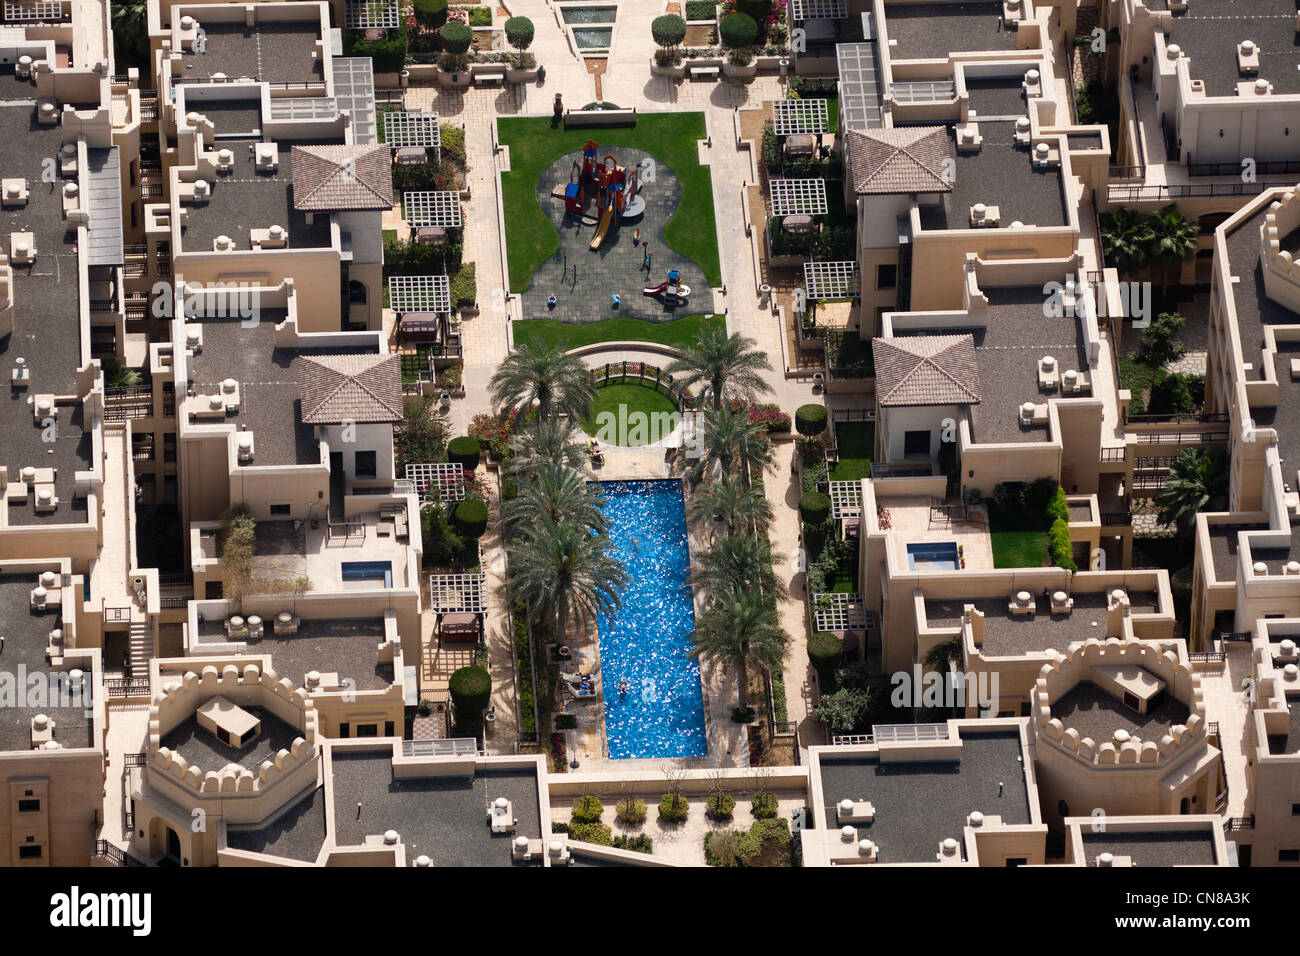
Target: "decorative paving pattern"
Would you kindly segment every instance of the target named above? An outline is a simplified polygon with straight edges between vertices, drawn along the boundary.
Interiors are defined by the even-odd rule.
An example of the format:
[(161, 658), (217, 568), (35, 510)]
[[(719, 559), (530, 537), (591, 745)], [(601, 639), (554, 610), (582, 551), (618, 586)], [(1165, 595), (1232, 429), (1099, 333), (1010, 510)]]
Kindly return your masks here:
[[(582, 158), (580, 150), (563, 156), (544, 171), (536, 187), (537, 200), (561, 236), (559, 250), (531, 276), (526, 291), (521, 295), (523, 319), (547, 318), (564, 322), (585, 323), (620, 316), (663, 322), (686, 315), (712, 311), (713, 293), (699, 265), (670, 249), (664, 240), (663, 228), (681, 201), (681, 184), (671, 168), (648, 152), (619, 146), (608, 151), (628, 170), (648, 159), (654, 161), (654, 182), (642, 182), (638, 194), (646, 203), (644, 214), (612, 224), (598, 251), (588, 249), (597, 227), (594, 217), (595, 202), (588, 196), (588, 215), (566, 212), (564, 200), (551, 195), (557, 185), (569, 183), (572, 164)], [(643, 287), (663, 282), (669, 269), (679, 269), (682, 282), (691, 289), (688, 304), (672, 307), (663, 298), (643, 295)], [(648, 270), (645, 265), (645, 248), (637, 243), (638, 232), (641, 243), (647, 242), (652, 261)], [(556, 295), (556, 306), (548, 307), (547, 296)], [(611, 297), (616, 294), (622, 299), (616, 306)]]
[(1208, 351), (1188, 351), (1179, 359), (1166, 363), (1162, 368), (1171, 373), (1205, 375), (1207, 370)]

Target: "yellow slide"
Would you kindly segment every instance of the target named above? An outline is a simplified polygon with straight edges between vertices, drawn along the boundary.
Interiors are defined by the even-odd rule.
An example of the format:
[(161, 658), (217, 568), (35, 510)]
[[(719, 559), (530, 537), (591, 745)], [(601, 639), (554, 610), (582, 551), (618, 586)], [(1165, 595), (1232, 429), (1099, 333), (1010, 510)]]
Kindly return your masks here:
[(589, 246), (590, 250), (597, 250), (601, 245), (613, 220), (613, 204), (611, 203), (606, 206), (601, 218), (596, 232)]

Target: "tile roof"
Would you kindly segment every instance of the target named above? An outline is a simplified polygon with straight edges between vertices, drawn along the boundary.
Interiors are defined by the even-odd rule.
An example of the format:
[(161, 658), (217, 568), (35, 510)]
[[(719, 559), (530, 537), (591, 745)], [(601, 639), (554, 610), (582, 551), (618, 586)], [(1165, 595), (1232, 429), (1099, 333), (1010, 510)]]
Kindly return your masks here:
[(857, 194), (931, 193), (952, 191), (953, 187), (950, 164), (945, 177), (945, 167), (953, 159), (947, 132), (944, 126), (918, 126), (859, 130), (855, 129), (847, 131), (848, 153), (854, 187)]
[(295, 210), (305, 211), (374, 210), (391, 208), (394, 202), (391, 175), (391, 155), (388, 147), (383, 145), (312, 145), (292, 147), (292, 174)]
[(400, 356), (351, 354), (307, 357), (300, 358), (301, 420), (307, 424), (329, 424), (345, 422), (364, 423), (396, 422), (403, 417), (400, 369)]
[(877, 391), (880, 406), (977, 404), (981, 401), (978, 365), (972, 335), (966, 334), (873, 339)]

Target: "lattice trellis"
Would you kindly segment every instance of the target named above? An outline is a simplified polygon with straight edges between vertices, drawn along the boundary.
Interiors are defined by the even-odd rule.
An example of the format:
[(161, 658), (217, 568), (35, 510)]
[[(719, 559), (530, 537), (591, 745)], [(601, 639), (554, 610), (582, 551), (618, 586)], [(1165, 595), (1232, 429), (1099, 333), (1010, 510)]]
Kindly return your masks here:
[(421, 112), (386, 112), (383, 117), (385, 144), (393, 148), (412, 147), (439, 148), (440, 144), (439, 116), (435, 113)]
[(485, 613), (487, 609), (486, 574), (481, 572), (469, 574), (430, 575), (430, 592), (431, 610), (436, 613)]
[(425, 276), (395, 276), (389, 276), (389, 307), (398, 313), (424, 312), (437, 313), (449, 313), (451, 308), (449, 277), (445, 275)]
[(400, 24), (399, 5), (397, 0), (347, 0), (345, 7), (345, 27), (351, 29), (396, 29)]
[(3, 6), (4, 18), (5, 22), (40, 22), (57, 21), (63, 18), (63, 7), (62, 0), (5, 0)]
[(458, 463), (442, 462), (440, 463), (407, 463), (405, 477), (413, 484), (422, 504), (442, 502), (459, 502), (466, 498), (466, 490), (463, 466)]
[(845, 481), (829, 481), (829, 495), (832, 505), (832, 517), (836, 519), (846, 518), (861, 517), (862, 501), (861, 485), (859, 481)]
[(860, 276), (857, 261), (807, 261), (804, 266), (805, 274), (805, 286), (807, 298), (814, 300), (846, 298), (857, 298), (860, 293)]
[(791, 7), (792, 16), (795, 21), (845, 19), (848, 15), (846, 0), (793, 0)]
[(795, 134), (819, 134), (828, 132), (827, 100), (819, 98), (789, 99), (773, 101), (773, 116), (774, 130), (779, 137)]
[(403, 194), (406, 219), (413, 227), (428, 226), (450, 228), (459, 227), (461, 223), (460, 193), (453, 191), (408, 191)]
[(862, 593), (825, 593), (813, 595), (814, 614), (816, 630), (824, 631), (869, 630), (873, 625), (873, 619), (865, 604)]
[(778, 217), (793, 215), (825, 215), (829, 211), (825, 184), (825, 180), (818, 178), (802, 178), (800, 179), (772, 179), (769, 183), (771, 214)]
[(355, 143), (372, 144), (377, 142), (375, 110), (375, 94), (373, 78), (373, 63), (370, 57), (334, 57), (332, 61), (335, 96), (340, 111), (348, 113), (351, 118)]

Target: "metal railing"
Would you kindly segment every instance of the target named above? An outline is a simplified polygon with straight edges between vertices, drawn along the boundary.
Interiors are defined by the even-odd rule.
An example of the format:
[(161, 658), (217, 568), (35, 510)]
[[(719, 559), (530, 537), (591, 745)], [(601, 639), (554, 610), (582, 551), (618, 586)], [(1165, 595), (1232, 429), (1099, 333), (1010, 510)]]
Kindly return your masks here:
[(873, 736), (876, 742), (897, 741), (941, 741), (949, 739), (949, 732), (947, 723), (930, 723), (926, 724), (896, 724), (872, 725)]
[(1124, 462), (1126, 455), (1126, 447), (1103, 447), (1101, 450), (1101, 462)]
[(1171, 185), (1107, 185), (1107, 201), (1113, 203), (1152, 201), (1166, 201), (1171, 199), (1252, 196), (1276, 187), (1289, 185), (1284, 181), (1269, 182)]
[(149, 865), (133, 857), (106, 839), (96, 839), (94, 843), (92, 857), (110, 860), (113, 865), (121, 867), (144, 867)]
[[(1208, 651), (1206, 652), (1189, 652), (1188, 656), (1189, 662), (1196, 663), (1222, 663), (1226, 661), (1226, 653), (1222, 651)], [(1214, 722), (1208, 725), (1210, 735), (1217, 735), (1218, 729), (1218, 723)]]
[[(1234, 163), (1188, 163), (1187, 169), (1190, 176), (1240, 176), (1244, 168), (1240, 162)], [(1292, 160), (1288, 161), (1276, 161), (1256, 162), (1253, 170), (1256, 175), (1288, 175), (1300, 173), (1300, 161)]]
[(1100, 517), (1100, 524), (1103, 526), (1128, 526), (1132, 524), (1132, 511), (1121, 512), (1103, 513)]
[(1224, 828), (1225, 832), (1232, 832), (1240, 830), (1253, 830), (1255, 826), (1255, 815), (1253, 814), (1243, 817), (1230, 817), (1224, 821)]
[(151, 688), (148, 679), (138, 678), (113, 678), (104, 680), (105, 690), (108, 698), (145, 697), (150, 696)]
[(862, 408), (853, 408), (851, 409), (836, 409), (831, 412), (832, 422), (874, 422), (876, 418), (876, 409)]
[(1230, 417), (1227, 413), (1209, 412), (1200, 413), (1141, 414), (1137, 415), (1128, 415), (1125, 420), (1131, 424), (1156, 424), (1225, 423), (1229, 421)]
[(487, 751), (479, 747), (477, 738), (455, 738), (408, 740), (402, 741), (402, 756), (433, 756), (468, 755), (487, 756)]
[(1215, 640), (1225, 642), (1242, 642), (1249, 643), (1252, 639), (1252, 635), (1250, 631), (1244, 632), (1219, 631), (1215, 633)]
[(106, 623), (129, 623), (131, 619), (131, 609), (128, 605), (127, 607), (105, 607), (103, 613), (103, 618)]
[(142, 199), (159, 199), (163, 197), (164, 193), (164, 187), (162, 183), (142, 183), (140, 188)]
[(1144, 166), (1138, 165), (1117, 165), (1108, 167), (1108, 176), (1110, 180), (1127, 179), (1144, 180), (1146, 171)]
[(1228, 441), (1230, 436), (1228, 432), (1180, 432), (1162, 432), (1140, 433), (1135, 436), (1139, 444), (1205, 444), (1224, 443)]

